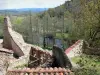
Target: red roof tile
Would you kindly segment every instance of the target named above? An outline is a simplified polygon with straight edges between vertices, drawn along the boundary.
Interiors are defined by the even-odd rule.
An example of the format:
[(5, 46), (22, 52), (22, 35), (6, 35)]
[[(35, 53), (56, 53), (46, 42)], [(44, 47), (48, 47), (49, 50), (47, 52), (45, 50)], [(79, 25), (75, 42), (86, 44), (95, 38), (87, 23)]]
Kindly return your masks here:
[(58, 68), (54, 67), (56, 68), (31, 68), (33, 69), (28, 68), (20, 70), (19, 69), (17, 70), (9, 70), (6, 75), (28, 75), (26, 74), (31, 75), (73, 75), (73, 74), (70, 70), (63, 68)]

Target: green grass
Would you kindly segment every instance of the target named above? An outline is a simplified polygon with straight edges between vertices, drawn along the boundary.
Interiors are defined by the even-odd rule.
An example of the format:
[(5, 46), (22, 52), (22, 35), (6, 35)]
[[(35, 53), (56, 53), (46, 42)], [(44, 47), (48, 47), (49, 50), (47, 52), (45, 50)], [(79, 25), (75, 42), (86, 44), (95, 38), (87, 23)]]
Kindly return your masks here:
[(75, 75), (100, 75), (100, 56), (86, 55), (81, 55), (80, 57), (76, 57), (72, 58), (72, 61), (80, 65), (81, 69), (77, 70), (76, 69)]
[(41, 47), (44, 49), (50, 50), (51, 52), (52, 48), (53, 47), (45, 47), (47, 48)]
[(56, 38), (62, 39), (64, 36), (64, 38), (68, 38), (68, 34), (66, 33), (61, 34), (63, 33), (56, 33)]

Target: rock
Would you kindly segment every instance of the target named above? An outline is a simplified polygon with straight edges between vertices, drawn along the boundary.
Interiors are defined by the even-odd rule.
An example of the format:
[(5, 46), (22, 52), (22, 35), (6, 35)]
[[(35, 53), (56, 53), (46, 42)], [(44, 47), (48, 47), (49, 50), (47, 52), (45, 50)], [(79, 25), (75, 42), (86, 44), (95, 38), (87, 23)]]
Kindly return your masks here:
[(72, 66), (72, 65), (69, 59), (65, 53), (62, 49), (56, 46), (53, 46), (53, 52), (52, 50), (53, 56), (54, 60), (53, 58), (53, 64), (52, 65), (53, 67), (57, 67), (70, 68), (71, 70)]

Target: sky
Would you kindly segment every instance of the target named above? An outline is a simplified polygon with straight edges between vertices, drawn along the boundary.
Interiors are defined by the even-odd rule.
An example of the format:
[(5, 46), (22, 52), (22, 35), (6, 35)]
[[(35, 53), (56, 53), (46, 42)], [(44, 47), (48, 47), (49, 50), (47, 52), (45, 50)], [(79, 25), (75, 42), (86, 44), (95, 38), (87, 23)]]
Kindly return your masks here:
[(53, 8), (62, 4), (66, 1), (69, 1), (67, 0), (0, 0), (0, 9), (13, 9), (26, 8)]

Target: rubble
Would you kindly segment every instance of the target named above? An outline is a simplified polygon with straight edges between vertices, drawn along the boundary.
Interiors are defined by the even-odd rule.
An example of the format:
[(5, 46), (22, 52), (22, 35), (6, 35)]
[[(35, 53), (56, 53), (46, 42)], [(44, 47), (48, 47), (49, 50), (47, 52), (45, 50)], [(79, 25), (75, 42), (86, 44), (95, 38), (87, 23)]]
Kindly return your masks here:
[[(53, 67), (53, 65), (55, 65), (54, 67), (59, 67), (64, 68), (68, 67), (66, 68), (71, 68), (71, 64), (67, 56), (64, 51), (63, 51), (58, 47), (54, 46), (53, 48), (53, 52), (51, 51), (45, 50), (37, 46), (26, 43), (23, 38), (22, 35), (17, 32), (13, 30), (9, 17), (5, 17), (7, 18), (4, 18), (4, 35), (3, 44), (2, 41), (1, 39), (0, 43), (2, 43), (0, 46), (1, 54), (2, 56), (1, 57), (5, 59), (7, 58), (7, 62), (9, 62), (9, 67), (8, 65), (2, 66), (2, 68), (0, 68), (1, 69), (4, 67), (8, 67), (6, 69), (8, 68), (8, 71), (12, 69), (16, 69), (21, 67), (20, 66), (24, 65), (28, 65), (23, 67), (23, 68), (27, 68), (27, 67), (31, 68), (35, 67), (34, 68), (40, 67), (44, 68), (43, 67), (47, 68), (48, 67)], [(59, 61), (56, 63), (60, 65), (58, 66), (55, 64), (54, 64), (56, 59), (56, 61)], [(1, 65), (4, 65), (4, 63), (1, 63)], [(11, 57), (13, 56), (17, 58), (15, 58)], [(3, 62), (6, 62), (4, 59)], [(1, 60), (0, 62), (2, 62)]]

